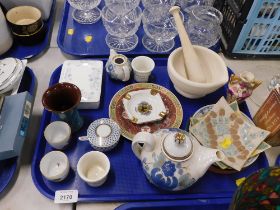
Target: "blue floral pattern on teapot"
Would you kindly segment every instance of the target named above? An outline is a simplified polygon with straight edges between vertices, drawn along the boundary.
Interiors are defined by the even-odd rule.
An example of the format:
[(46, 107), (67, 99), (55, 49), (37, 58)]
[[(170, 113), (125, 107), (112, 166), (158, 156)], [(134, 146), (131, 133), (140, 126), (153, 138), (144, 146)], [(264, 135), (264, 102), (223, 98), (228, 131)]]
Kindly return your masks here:
[[(141, 161), (144, 173), (150, 182), (161, 189), (171, 191), (177, 191), (186, 189), (195, 183), (200, 177), (204, 175), (211, 164), (217, 161), (221, 161), (224, 156), (216, 153), (221, 153), (217, 150), (208, 148), (201, 146), (188, 132), (175, 128), (171, 128), (167, 129), (162, 129), (152, 134), (147, 132), (140, 132), (134, 136), (132, 144), (132, 149), (134, 153)], [(175, 142), (179, 140), (182, 142)], [(185, 151), (190, 151), (186, 153)], [(173, 147), (173, 149), (169, 149)]]

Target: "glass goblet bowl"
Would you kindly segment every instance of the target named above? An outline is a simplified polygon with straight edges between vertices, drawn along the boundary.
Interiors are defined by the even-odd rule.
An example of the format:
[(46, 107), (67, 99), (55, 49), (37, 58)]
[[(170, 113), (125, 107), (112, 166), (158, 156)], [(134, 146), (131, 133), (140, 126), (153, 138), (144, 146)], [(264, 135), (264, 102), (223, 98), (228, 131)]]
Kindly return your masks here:
[(70, 6), (74, 8), (74, 10), (72, 14), (73, 19), (79, 23), (84, 24), (91, 24), (97, 22), (101, 17), (101, 13), (99, 9), (96, 7), (100, 4), (101, 0), (67, 0), (70, 5)]
[(133, 10), (138, 6), (139, 6), (140, 0), (105, 0), (105, 5), (113, 12), (117, 15), (120, 16), (122, 16)]
[(176, 37), (177, 33), (175, 22), (171, 14), (167, 13), (164, 15), (159, 15), (151, 10), (147, 9), (144, 9), (143, 14), (143, 26), (145, 33), (145, 34), (142, 39), (142, 43), (143, 45), (148, 51), (153, 52), (161, 53), (170, 51), (174, 46), (175, 45), (174, 38)]
[(223, 17), (222, 13), (218, 10), (213, 7), (209, 6), (193, 6), (189, 8), (188, 22), (187, 20), (185, 23), (185, 27), (188, 32), (192, 44), (196, 45), (200, 45), (208, 48), (211, 47), (216, 44), (219, 40), (221, 36), (221, 29), (220, 24), (222, 23)]
[(142, 0), (142, 3), (146, 10), (147, 9), (152, 10), (157, 13), (161, 12), (163, 13), (167, 13), (171, 7), (175, 5), (176, 1), (177, 0)]
[(141, 22), (142, 12), (141, 8), (139, 6), (137, 7), (133, 10), (128, 13), (123, 15), (124, 16), (119, 16), (113, 12), (106, 6), (102, 9), (101, 15), (102, 13), (102, 18), (103, 24), (106, 29), (108, 33), (105, 39), (106, 43), (110, 49), (114, 49), (119, 52), (127, 52), (133, 49), (137, 46), (138, 42), (138, 38), (136, 34)]

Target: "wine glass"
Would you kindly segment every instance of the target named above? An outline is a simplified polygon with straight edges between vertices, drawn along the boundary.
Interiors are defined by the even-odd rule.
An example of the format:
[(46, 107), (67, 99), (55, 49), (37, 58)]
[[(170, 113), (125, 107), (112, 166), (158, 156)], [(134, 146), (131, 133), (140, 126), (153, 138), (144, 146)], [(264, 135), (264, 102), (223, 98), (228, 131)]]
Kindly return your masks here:
[(124, 16), (122, 15), (126, 14), (137, 7), (138, 5), (139, 7), (140, 0), (105, 0), (105, 5), (113, 12), (119, 16)]
[(200, 45), (208, 48), (211, 47), (217, 43), (220, 38), (222, 32), (221, 29), (220, 24), (222, 23), (223, 17), (222, 13), (218, 10), (213, 7), (209, 6), (202, 6), (196, 5), (188, 8), (189, 12), (188, 19), (185, 23), (185, 27), (188, 32), (192, 44), (196, 45)]
[(158, 13), (156, 13), (152, 10), (147, 9), (145, 8), (143, 12), (143, 26), (145, 33), (145, 34), (142, 39), (143, 46), (148, 50), (152, 52), (154, 52), (161, 53), (170, 51), (174, 46), (175, 44), (174, 39), (177, 34), (177, 32), (174, 20), (171, 14), (167, 13), (163, 15)]
[(269, 80), (268, 85), (267, 87), (269, 91), (274, 90), (272, 89), (278, 88), (279, 90), (280, 86), (280, 73), (279, 73), (275, 75)]
[(214, 0), (177, 0), (177, 4), (181, 7), (181, 10), (185, 10), (189, 7), (196, 5), (198, 5), (203, 6), (201, 5), (213, 6), (214, 2)]
[(128, 13), (121, 16), (118, 15), (113, 12), (108, 8), (110, 7), (105, 6), (102, 10), (101, 15), (102, 13), (102, 17), (103, 23), (108, 33), (105, 39), (106, 43), (110, 49), (114, 49), (119, 52), (127, 52), (133, 49), (137, 46), (138, 42), (138, 38), (136, 34), (141, 22), (142, 12), (141, 8), (139, 6), (137, 7), (133, 10)]
[(101, 17), (100, 10), (96, 7), (100, 4), (101, 0), (68, 0), (68, 2), (74, 9), (73, 13), (72, 14), (73, 19), (79, 23), (84, 24), (91, 24), (97, 22)]
[(162, 13), (167, 13), (171, 7), (175, 5), (176, 1), (177, 0), (142, 0), (142, 4), (144, 5), (145, 9), (152, 10), (157, 13), (161, 12)]

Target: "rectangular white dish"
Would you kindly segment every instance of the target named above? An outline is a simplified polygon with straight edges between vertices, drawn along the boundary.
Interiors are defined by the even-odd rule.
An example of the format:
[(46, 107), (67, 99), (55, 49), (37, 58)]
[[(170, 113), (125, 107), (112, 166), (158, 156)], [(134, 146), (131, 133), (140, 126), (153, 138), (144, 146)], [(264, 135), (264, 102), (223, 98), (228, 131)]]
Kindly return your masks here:
[(68, 60), (63, 63), (60, 77), (59, 82), (68, 82), (74, 84), (81, 89), (82, 97), (81, 102), (78, 108), (81, 109), (98, 109), (100, 104), (100, 99), (102, 86), (103, 68), (103, 62), (96, 60)]

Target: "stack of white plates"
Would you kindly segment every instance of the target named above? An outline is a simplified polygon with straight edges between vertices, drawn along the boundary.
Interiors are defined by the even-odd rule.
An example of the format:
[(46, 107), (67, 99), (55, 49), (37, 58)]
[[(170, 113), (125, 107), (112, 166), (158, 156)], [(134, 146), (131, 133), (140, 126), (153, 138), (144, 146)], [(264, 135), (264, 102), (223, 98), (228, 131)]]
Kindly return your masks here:
[(18, 90), (27, 62), (26, 60), (21, 60), (14, 58), (6, 58), (2, 60), (0, 60), (0, 94), (3, 94), (8, 95), (13, 93)]

